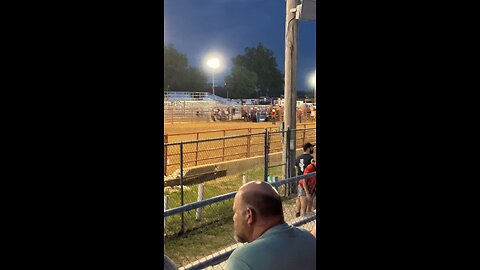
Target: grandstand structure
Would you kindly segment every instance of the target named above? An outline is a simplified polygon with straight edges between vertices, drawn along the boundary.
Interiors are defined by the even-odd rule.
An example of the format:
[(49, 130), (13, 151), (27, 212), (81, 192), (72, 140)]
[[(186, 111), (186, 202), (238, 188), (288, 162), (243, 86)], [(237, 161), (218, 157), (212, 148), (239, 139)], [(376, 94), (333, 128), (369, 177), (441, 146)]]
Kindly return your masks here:
[(240, 100), (227, 99), (212, 94), (208, 92), (188, 92), (168, 91), (164, 91), (164, 119), (165, 123), (184, 122), (207, 121), (211, 121), (211, 115), (214, 110), (226, 111), (235, 109), (235, 114), (233, 119), (241, 119), (241, 104)]

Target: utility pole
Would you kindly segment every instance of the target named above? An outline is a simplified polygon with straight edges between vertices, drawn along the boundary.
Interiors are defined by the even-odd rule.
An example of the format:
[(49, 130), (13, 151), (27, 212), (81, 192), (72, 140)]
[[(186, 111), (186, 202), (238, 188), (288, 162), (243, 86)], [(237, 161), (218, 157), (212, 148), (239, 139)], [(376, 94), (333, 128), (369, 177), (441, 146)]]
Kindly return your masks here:
[[(285, 35), (285, 89), (284, 126), (284, 130), (291, 129), (296, 129), (296, 80), (298, 41), (298, 19), (296, 19), (296, 7), (300, 4), (300, 0), (286, 0), (286, 12)], [(291, 134), (289, 143), (286, 140), (287, 136), (284, 136), (283, 144), (282, 163), (289, 165), (283, 167), (283, 171), (285, 179), (295, 175), (295, 167), (296, 133), (294, 130)], [(287, 161), (287, 155), (289, 158)]]
[(214, 76), (214, 72), (212, 72), (212, 92), (214, 96), (215, 94), (215, 85)]

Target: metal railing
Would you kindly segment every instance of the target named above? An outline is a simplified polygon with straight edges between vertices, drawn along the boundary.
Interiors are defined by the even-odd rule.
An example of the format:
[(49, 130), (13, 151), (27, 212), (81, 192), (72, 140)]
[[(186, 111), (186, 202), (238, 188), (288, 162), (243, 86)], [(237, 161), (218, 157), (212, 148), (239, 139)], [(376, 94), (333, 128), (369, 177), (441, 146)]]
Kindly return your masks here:
[[(278, 125), (273, 127), (259, 128), (254, 127), (246, 128), (217, 129), (216, 130), (200, 131), (191, 132), (173, 133), (166, 134), (164, 135), (168, 142), (176, 142), (190, 140), (194, 140), (212, 138), (218, 138), (223, 136), (232, 135), (239, 135), (252, 133), (252, 131), (260, 130), (263, 131), (266, 129), (270, 132), (278, 130), (279, 129)], [(304, 124), (297, 124), (298, 129), (316, 128), (316, 123), (306, 123)]]
[(241, 100), (223, 98), (208, 92), (197, 92), (175, 91), (164, 91), (164, 100), (167, 101), (195, 101), (208, 100), (212, 100), (224, 105), (230, 105), (234, 106), (236, 105), (240, 105)]
[[(195, 209), (216, 203), (229, 199), (234, 198), (238, 191), (233, 192), (221, 195), (208, 199), (197, 202), (195, 202), (178, 207), (164, 211), (164, 218), (187, 211)], [(271, 185), (277, 188), (281, 186), (286, 184), (295, 183), (301, 179), (311, 178), (316, 176), (316, 171), (308, 174), (296, 176), (285, 180), (277, 181), (270, 182)]]

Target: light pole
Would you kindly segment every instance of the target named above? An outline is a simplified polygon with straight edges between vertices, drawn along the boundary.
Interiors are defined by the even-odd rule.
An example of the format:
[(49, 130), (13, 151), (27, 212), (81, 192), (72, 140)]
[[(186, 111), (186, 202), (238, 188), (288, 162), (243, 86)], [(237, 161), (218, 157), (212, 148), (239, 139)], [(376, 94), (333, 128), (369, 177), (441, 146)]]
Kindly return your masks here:
[[(296, 12), (291, 12), (296, 9), (300, 2), (300, 0), (286, 0), (285, 34), (285, 64), (284, 87), (285, 104), (284, 109), (284, 129), (296, 129), (296, 99), (297, 91), (296, 87), (298, 50), (298, 19), (296, 19)], [(282, 170), (284, 173), (284, 179), (295, 176), (296, 135), (296, 132), (290, 132), (290, 136), (285, 136), (283, 142), (282, 163), (287, 165)]]
[(314, 102), (316, 105), (316, 70), (310, 77), (310, 84), (314, 89)]
[(226, 82), (224, 83), (224, 87), (226, 91), (227, 95), (227, 100), (229, 98), (228, 95), (228, 90)]
[(220, 64), (220, 62), (218, 58), (212, 58), (207, 61), (207, 65), (212, 69), (212, 91), (214, 96), (215, 94), (215, 87), (214, 76), (215, 70), (219, 68)]

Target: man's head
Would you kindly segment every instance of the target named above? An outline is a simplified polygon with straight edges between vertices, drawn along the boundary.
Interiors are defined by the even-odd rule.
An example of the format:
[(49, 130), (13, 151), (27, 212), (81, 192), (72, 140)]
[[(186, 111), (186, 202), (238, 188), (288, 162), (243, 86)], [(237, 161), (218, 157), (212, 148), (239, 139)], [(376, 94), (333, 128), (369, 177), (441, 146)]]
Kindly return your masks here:
[(234, 222), (234, 231), (236, 241), (241, 243), (254, 241), (256, 239), (268, 229), (274, 226), (284, 222), (283, 212), (281, 199), (277, 191), (268, 183), (261, 181), (249, 182), (241, 187), (235, 197), (233, 208), (234, 214), (233, 218)]
[(303, 150), (304, 148), (304, 153), (312, 154), (313, 153), (314, 145), (310, 143), (306, 143), (305, 145), (304, 143)]

